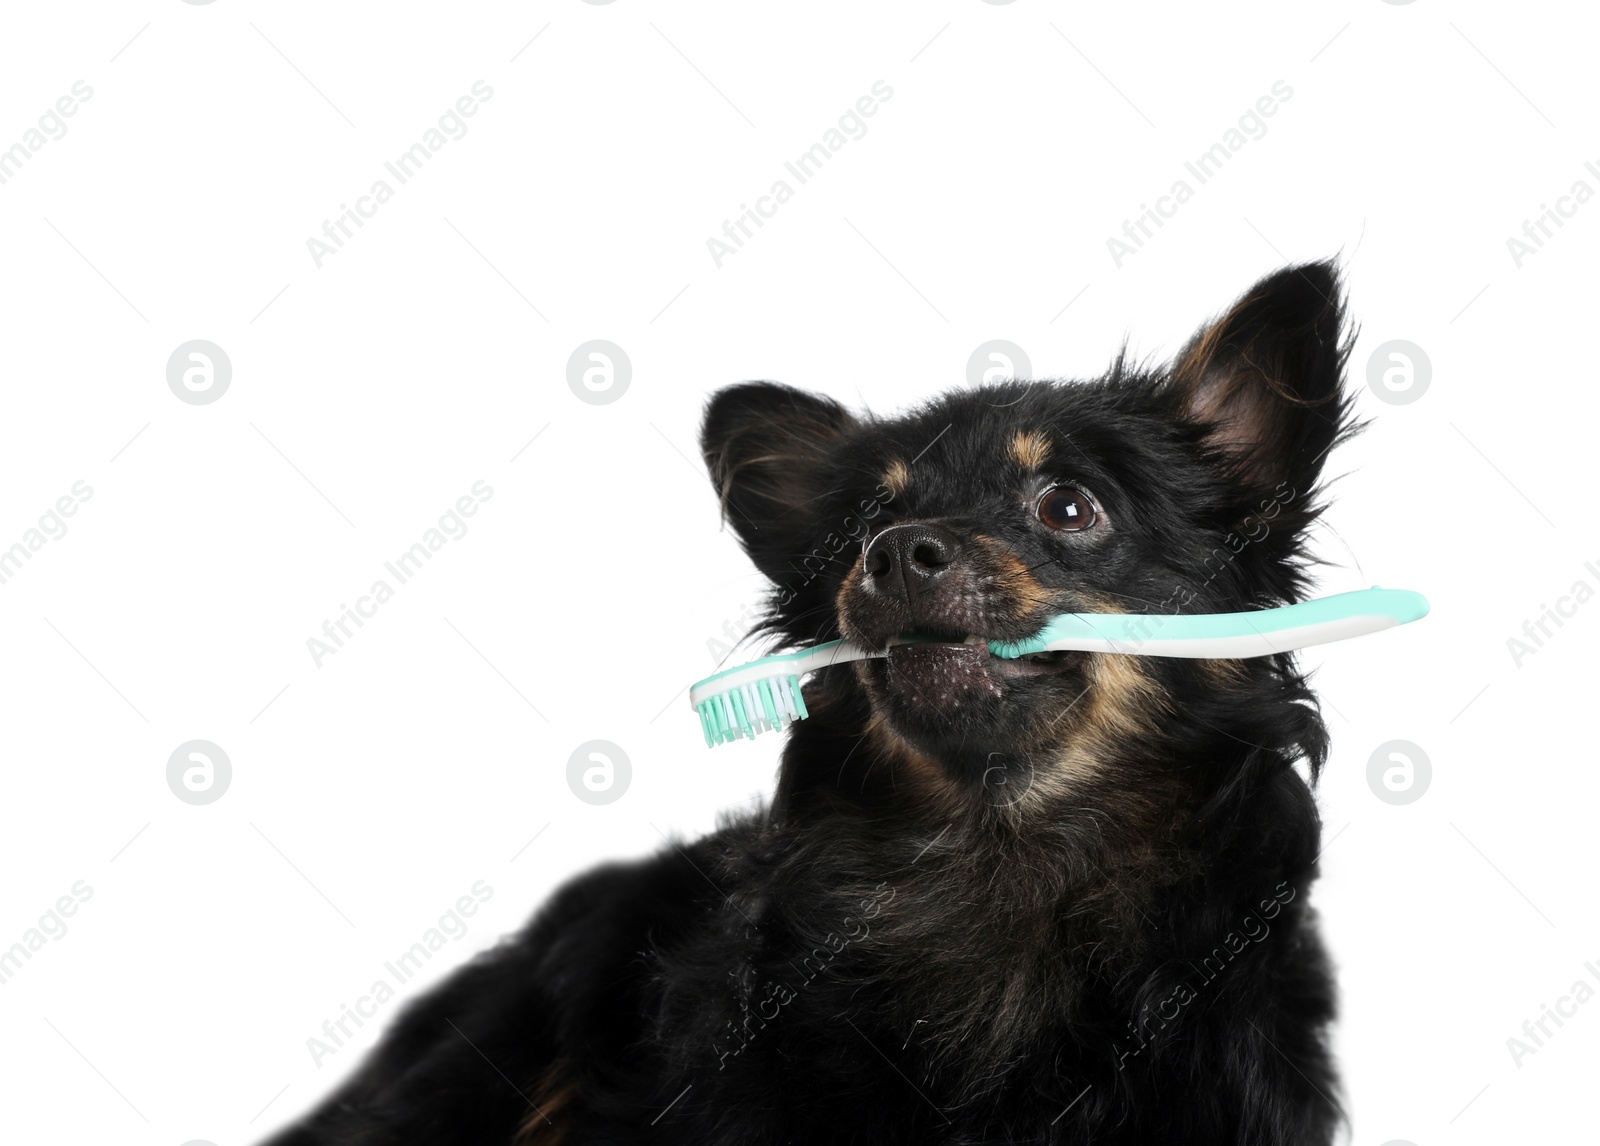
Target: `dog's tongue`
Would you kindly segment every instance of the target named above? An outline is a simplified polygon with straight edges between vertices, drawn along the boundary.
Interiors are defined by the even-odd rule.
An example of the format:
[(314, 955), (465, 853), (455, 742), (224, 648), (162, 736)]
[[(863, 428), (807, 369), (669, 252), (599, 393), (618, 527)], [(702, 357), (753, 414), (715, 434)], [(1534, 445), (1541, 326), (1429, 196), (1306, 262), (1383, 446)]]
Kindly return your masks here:
[(948, 644), (917, 643), (893, 646), (889, 650), (887, 687), (904, 703), (915, 706), (943, 707), (957, 705), (976, 696), (1002, 696), (1003, 687), (990, 670), (991, 653), (985, 644)]

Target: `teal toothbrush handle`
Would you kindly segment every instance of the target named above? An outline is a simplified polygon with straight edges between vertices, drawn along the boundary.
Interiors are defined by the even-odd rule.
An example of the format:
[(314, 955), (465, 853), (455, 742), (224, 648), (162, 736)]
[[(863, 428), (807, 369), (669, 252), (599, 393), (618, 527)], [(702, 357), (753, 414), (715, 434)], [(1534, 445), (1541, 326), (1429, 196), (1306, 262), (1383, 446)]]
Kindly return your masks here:
[(1129, 614), (1113, 613), (1065, 614), (1053, 619), (1037, 635), (1019, 642), (989, 641), (993, 654), (1007, 660), (1045, 651), (1080, 650), (1183, 657), (1248, 657), (1282, 652), (1371, 633), (1420, 619), (1430, 610), (1426, 599), (1418, 592), (1374, 587), (1276, 608), (1223, 614)]

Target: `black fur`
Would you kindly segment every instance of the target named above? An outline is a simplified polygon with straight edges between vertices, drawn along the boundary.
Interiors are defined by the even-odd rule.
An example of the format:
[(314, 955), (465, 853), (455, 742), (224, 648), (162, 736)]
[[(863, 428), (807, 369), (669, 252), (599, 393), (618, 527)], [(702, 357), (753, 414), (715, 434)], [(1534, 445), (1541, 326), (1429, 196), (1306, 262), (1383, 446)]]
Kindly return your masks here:
[[(805, 690), (813, 715), (791, 732), (772, 806), (643, 863), (607, 867), (574, 880), (526, 928), (410, 1007), (354, 1078), (276, 1145), (638, 1143), (746, 1146), (786, 1143), (1328, 1143), (1340, 1116), (1324, 1031), (1334, 1012), (1331, 979), (1307, 903), (1321, 828), (1310, 788), (1328, 750), (1314, 698), (1288, 655), (1227, 663), (1074, 655), (1000, 684), (987, 653), (927, 646), (813, 676)], [(1304, 540), (1327, 451), (1352, 429), (1342, 381), (1349, 342), (1336, 270), (1319, 263), (1266, 278), (1161, 370), (1118, 363), (1104, 379), (1078, 384), (1015, 382), (949, 394), (902, 418), (860, 420), (829, 399), (762, 382), (721, 390), (707, 408), (702, 445), (731, 525), (775, 588), (766, 629), (792, 646), (847, 635), (871, 643), (907, 630), (1018, 639), (1067, 609), (1156, 613), (1228, 611), (1295, 601), (1306, 589)], [(943, 531), (961, 555), (922, 595), (866, 585), (861, 548), (890, 524), (913, 522)], [(1033, 516), (1033, 496), (1054, 481), (1088, 490), (1101, 513), (1094, 530), (1057, 534)], [(1013, 460), (1019, 430), (1048, 445), (1037, 467)]]

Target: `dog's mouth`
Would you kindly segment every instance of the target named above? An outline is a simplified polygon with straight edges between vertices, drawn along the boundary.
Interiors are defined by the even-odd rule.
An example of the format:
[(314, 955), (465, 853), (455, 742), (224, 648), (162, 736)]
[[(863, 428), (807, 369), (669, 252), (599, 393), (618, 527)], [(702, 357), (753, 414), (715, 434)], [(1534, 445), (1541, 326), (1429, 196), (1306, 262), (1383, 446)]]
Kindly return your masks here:
[(1093, 664), (1089, 654), (1077, 652), (1042, 652), (1016, 658), (996, 656), (989, 642), (1014, 644), (1033, 638), (1057, 614), (1086, 608), (1089, 602), (1072, 590), (1050, 588), (1038, 582), (1022, 560), (996, 542), (972, 545), (964, 558), (924, 577), (929, 583), (901, 594), (895, 584), (878, 585), (872, 571), (851, 573), (837, 595), (839, 629), (843, 637), (864, 647), (887, 652), (885, 657), (859, 662), (854, 670), (872, 708), (892, 729), (927, 753), (943, 756), (982, 745), (985, 751), (999, 751), (1023, 735), (1037, 713), (1068, 704), (1083, 692), (1084, 676)]
[(1068, 651), (1043, 652), (1016, 658), (1004, 658), (993, 655), (987, 637), (937, 628), (920, 628), (900, 635), (888, 650), (889, 663), (927, 663), (952, 670), (959, 664), (973, 670), (981, 669), (1001, 679), (1056, 674), (1074, 669), (1082, 663), (1085, 654)]
[(1003, 748), (1027, 725), (1029, 713), (1068, 700), (1081, 689), (1076, 676), (1088, 654), (1069, 652), (1042, 653), (1014, 659), (996, 657), (984, 638), (952, 634), (912, 634), (923, 638), (890, 645), (885, 659), (861, 662), (862, 678), (871, 701), (896, 731), (924, 751), (937, 755), (981, 745), (986, 752)]
[(902, 712), (921, 711), (928, 718), (953, 715), (957, 710), (1004, 701), (1011, 692), (1019, 696), (1043, 685), (1043, 678), (1067, 675), (1080, 667), (1086, 654), (1071, 652), (1048, 652), (1012, 659), (994, 656), (984, 636), (943, 630), (920, 629), (903, 635), (889, 646), (880, 682), (894, 708)]
[(857, 662), (855, 672), (873, 712), (883, 721), (883, 728), (919, 753), (973, 778), (990, 775), (999, 754), (1020, 749), (1049, 734), (1056, 718), (1068, 711), (1086, 689), (1092, 655), (1077, 651), (1043, 652), (1015, 658), (996, 657), (988, 642), (1026, 640), (1028, 623), (998, 622), (990, 633), (962, 631), (974, 621), (963, 618), (955, 627), (928, 626), (926, 620), (888, 640), (885, 657)]

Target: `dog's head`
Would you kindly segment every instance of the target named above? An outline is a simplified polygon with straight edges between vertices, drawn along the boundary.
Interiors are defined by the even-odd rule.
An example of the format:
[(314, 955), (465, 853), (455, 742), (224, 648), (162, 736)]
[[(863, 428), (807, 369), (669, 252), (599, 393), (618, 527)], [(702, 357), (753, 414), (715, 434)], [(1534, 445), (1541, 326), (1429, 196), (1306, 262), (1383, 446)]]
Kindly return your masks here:
[[(1287, 660), (1190, 662), (1101, 654), (1053, 653), (1009, 661), (992, 656), (983, 641), (1031, 637), (1052, 616), (1066, 612), (1169, 614), (1243, 610), (1295, 600), (1303, 592), (1303, 533), (1317, 513), (1316, 490), (1326, 454), (1351, 427), (1342, 378), (1348, 350), (1340, 283), (1332, 265), (1290, 267), (1260, 282), (1162, 369), (1146, 370), (1119, 361), (1104, 378), (1081, 383), (1009, 382), (951, 393), (899, 418), (857, 417), (829, 398), (770, 383), (744, 383), (718, 392), (707, 410), (701, 443), (728, 521), (775, 590), (766, 627), (796, 645), (843, 637), (880, 649), (896, 636), (933, 639), (891, 647), (888, 657), (823, 674), (814, 686), (822, 722), (835, 710), (882, 754), (896, 755), (949, 786), (976, 785), (1010, 799), (1048, 779), (1068, 779), (1108, 767), (1132, 743), (1158, 758), (1163, 731), (1208, 711), (1225, 721), (1227, 695), (1246, 695), (1250, 679), (1289, 672)], [(1128, 623), (1130, 643), (1152, 635)]]

